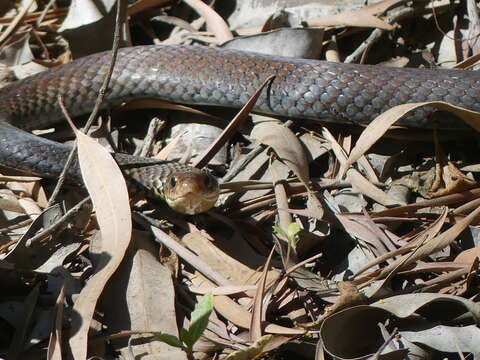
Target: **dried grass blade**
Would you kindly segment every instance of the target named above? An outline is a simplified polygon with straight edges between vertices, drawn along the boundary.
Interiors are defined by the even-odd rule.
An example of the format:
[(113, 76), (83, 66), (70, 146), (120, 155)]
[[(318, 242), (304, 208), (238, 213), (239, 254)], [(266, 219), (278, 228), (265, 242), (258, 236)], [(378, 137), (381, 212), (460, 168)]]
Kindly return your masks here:
[(51, 332), (48, 346), (47, 355), (47, 360), (62, 360), (61, 346), (62, 342), (63, 313), (64, 308), (65, 294), (65, 282), (61, 288), (60, 292), (57, 298), (54, 310), (55, 316), (54, 327)]
[(261, 279), (257, 286), (257, 290), (255, 294), (251, 320), (250, 327), (250, 341), (254, 342), (259, 340), (262, 336), (262, 321), (264, 321), (263, 310), (263, 303), (266, 283), (267, 279), (268, 271), (269, 270), (274, 252), (274, 248), (273, 247), (264, 266)]
[(358, 270), (354, 277), (356, 278), (370, 268), (381, 263), (398, 255), (404, 254), (409, 251), (422, 244), (435, 236), (439, 233), (445, 222), (446, 218), (448, 214), (448, 209), (445, 207), (441, 215), (423, 231), (419, 234), (417, 236), (415, 240), (399, 249), (390, 252), (377, 258), (364, 266)]
[(210, 267), (209, 265), (204, 262), (197, 256), (189, 250), (180, 245), (169, 236), (161, 230), (155, 227), (151, 226), (150, 228), (155, 237), (164, 245), (174, 252), (206, 277), (218, 285), (227, 286), (232, 285), (229, 281), (224, 278)]
[(388, 275), (390, 277), (392, 272), (395, 271), (395, 273), (418, 260), (423, 258), (442, 249), (452, 243), (470, 224), (480, 216), (480, 208), (477, 209), (464, 218), (447, 230), (431, 240), (422, 244), (415, 252), (401, 258), (384, 268), (379, 275), (381, 277)]

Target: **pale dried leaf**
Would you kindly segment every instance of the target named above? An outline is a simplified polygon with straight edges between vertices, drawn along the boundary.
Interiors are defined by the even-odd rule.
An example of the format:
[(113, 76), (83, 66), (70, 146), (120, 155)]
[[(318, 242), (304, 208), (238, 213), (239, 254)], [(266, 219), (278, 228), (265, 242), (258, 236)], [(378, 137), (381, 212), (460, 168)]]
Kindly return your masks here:
[(368, 13), (374, 15), (382, 14), (386, 11), (395, 6), (404, 3), (404, 0), (385, 0), (374, 3), (372, 3), (366, 6), (361, 9), (363, 12)]
[(378, 188), (366, 179), (360, 172), (355, 169), (349, 169), (347, 172), (347, 178), (352, 184), (353, 189), (359, 192), (381, 204), (385, 206), (390, 206), (399, 205), (397, 200), (392, 198), (384, 192)]
[[(263, 322), (265, 318), (263, 310), (263, 304), (268, 273), (271, 263), (274, 252), (274, 247), (268, 257), (264, 266), (264, 270), (261, 278), (257, 286), (257, 290), (255, 294), (251, 320), (250, 331), (250, 341), (255, 342), (260, 340), (262, 336)], [(269, 306), (266, 303), (265, 306)]]
[(73, 355), (77, 359), (86, 359), (87, 353), (88, 332), (97, 301), (103, 290), (108, 280), (116, 270), (122, 260), (130, 241), (132, 228), (128, 191), (123, 175), (115, 161), (107, 151), (99, 144), (79, 131), (74, 130), (77, 137), (79, 162), (86, 187), (92, 199), (96, 213), (97, 219), (102, 237), (99, 262), (97, 266), (97, 271), (89, 280), (79, 295), (72, 309), (78, 314), (73, 323), (79, 329), (69, 341)]
[(151, 230), (157, 239), (164, 245), (174, 252), (201, 273), (213, 281), (218, 285), (231, 285), (230, 281), (225, 278), (211, 267), (208, 263), (203, 260), (203, 257), (198, 256), (193, 252), (183, 246), (174, 240), (164, 232), (161, 230), (152, 226)]
[(360, 136), (355, 146), (350, 153), (348, 160), (343, 164), (340, 173), (344, 174), (347, 168), (360, 158), (374, 143), (378, 141), (393, 124), (414, 109), (425, 106), (430, 106), (442, 110), (451, 112), (457, 116), (477, 131), (480, 131), (480, 113), (469, 110), (443, 102), (436, 101), (430, 102), (404, 104), (396, 106), (388, 110), (377, 117), (366, 127)]
[(458, 263), (463, 263), (472, 264), (475, 260), (476, 258), (480, 258), (480, 247), (475, 247), (473, 248), (467, 249), (463, 251), (459, 254), (456, 257), (454, 261)]
[(384, 255), (377, 258), (357, 271), (355, 277), (359, 276), (362, 273), (368, 269), (385, 261), (391, 258), (405, 253), (419, 246), (425, 242), (436, 236), (444, 225), (448, 214), (448, 209), (444, 207), (442, 214), (411, 241), (406, 245), (399, 249), (390, 252)]
[(181, 111), (207, 117), (213, 119), (220, 120), (220, 119), (206, 112), (185, 105), (177, 104), (157, 98), (152, 98), (147, 97), (143, 98), (135, 99), (119, 107), (120, 110), (148, 109), (159, 109)]
[(252, 131), (251, 136), (264, 144), (273, 148), (281, 161), (285, 163), (306, 186), (308, 186), (310, 179), (308, 164), (308, 160), (304, 150), (300, 142), (294, 133), (290, 129), (275, 121), (265, 121), (255, 125)]
[(474, 221), (480, 216), (480, 208), (477, 209), (461, 220), (444, 232), (432, 239), (422, 244), (414, 253), (403, 256), (382, 269), (379, 277), (385, 276), (394, 270), (396, 271), (425, 257), (442, 249), (450, 244), (457, 239), (458, 236)]
[(47, 360), (62, 360), (61, 347), (62, 341), (63, 315), (65, 296), (65, 284), (63, 284), (61, 288), (60, 292), (57, 298), (54, 310), (55, 314), (55, 319), (54, 328), (51, 333), (50, 336), (47, 353)]
[(100, 4), (97, 0), (84, 0), (78, 1), (74, 0), (69, 8), (68, 14), (62, 25), (58, 31), (62, 31), (70, 29), (74, 29), (97, 22), (105, 16), (104, 10), (109, 12), (115, 3), (115, 0), (99, 0)]
[(41, 180), (41, 178), (40, 177), (30, 176), (20, 176), (18, 175), (16, 176), (0, 175), (0, 181), (9, 182), (9, 181), (22, 182), (33, 182)]
[[(17, 34), (9, 39), (8, 45), (6, 45), (3, 49), (1, 58), (0, 63), (7, 66), (14, 72), (19, 80), (27, 75), (22, 76), (18, 74), (21, 73), (21, 69), (25, 70), (25, 69), (37, 67), (37, 64), (31, 61), (34, 60), (34, 56), (30, 47), (31, 33), (26, 33), (24, 34)], [(40, 65), (39, 68), (44, 68)]]
[(309, 133), (303, 133), (299, 138), (300, 143), (301, 142), (302, 146), (306, 153), (308, 160), (311, 161), (316, 159), (327, 153), (330, 149), (329, 143), (320, 138)]
[(262, 354), (263, 349), (272, 339), (274, 335), (265, 335), (261, 337), (251, 345), (245, 349), (238, 350), (231, 353), (226, 357), (226, 360), (248, 360), (256, 358)]
[[(220, 314), (237, 326), (247, 329), (250, 327), (251, 319), (251, 314), (241, 306), (227, 296), (215, 296), (214, 298), (215, 308)], [(305, 333), (304, 329), (289, 328), (266, 322), (265, 323), (264, 333), (288, 335), (300, 335)]]
[(206, 287), (189, 286), (189, 290), (193, 293), (204, 295), (204, 294), (211, 293), (216, 296), (223, 295), (231, 295), (256, 290), (257, 286), (253, 285), (234, 285), (230, 286)]
[[(220, 276), (229, 280), (225, 285), (256, 284), (258, 279), (261, 277), (261, 272), (257, 271), (259, 267), (264, 265), (266, 258), (260, 255), (249, 246), (244, 245), (242, 238), (234, 239), (230, 239), (220, 248), (206, 236), (200, 232), (193, 232), (182, 237), (182, 242), (204, 262), (208, 267), (212, 269)], [(273, 269), (268, 272), (268, 281), (278, 278), (278, 270)], [(199, 267), (194, 267), (198, 270), (203, 273)]]
[(173, 139), (159, 152), (154, 156), (155, 159), (164, 160), (166, 160), (170, 154), (178, 144), (184, 134), (180, 133)]
[(361, 27), (366, 27), (377, 28), (389, 31), (393, 29), (393, 26), (381, 20), (377, 17), (370, 14), (362, 9), (354, 11), (348, 11), (338, 14), (334, 15), (322, 16), (310, 19), (308, 21), (309, 26), (322, 27), (346, 26)]
[[(405, 359), (409, 349), (399, 349), (388, 347), (384, 348), (380, 354), (373, 356), (384, 341), (384, 339), (379, 331), (379, 324), (385, 323), (389, 317), (389, 313), (385, 310), (365, 305), (359, 305), (339, 311), (326, 318), (323, 323), (320, 330), (320, 338), (323, 344), (324, 350), (335, 358), (342, 359), (358, 359), (399, 360)], [(361, 337), (362, 341), (358, 341)]]
[[(428, 328), (414, 331), (400, 331), (400, 335), (405, 339), (427, 347), (435, 349), (439, 351), (454, 354), (459, 352), (470, 353), (472, 358), (477, 359), (480, 355), (480, 342), (477, 340), (480, 339), (480, 329), (475, 325), (469, 325), (460, 327), (439, 325)], [(468, 359), (468, 357), (458, 357), (462, 359)]]
[(32, 199), (26, 198), (22, 198), (18, 200), (19, 205), (24, 209), (25, 213), (26, 214), (33, 220), (38, 217), (41, 213), (42, 211), (38, 206)]
[(446, 302), (452, 305), (461, 305), (472, 314), (477, 324), (480, 322), (480, 304), (463, 298), (458, 296), (444, 294), (430, 293), (418, 293), (414, 294), (407, 294), (399, 295), (380, 300), (370, 305), (372, 306), (386, 310), (398, 317), (405, 318), (410, 316), (418, 311), (423, 306), (436, 302)]
[[(356, 190), (385, 206), (397, 205), (397, 201), (389, 196), (370, 182), (359, 172), (355, 169), (348, 169), (347, 176), (350, 181)], [(330, 142), (333, 151), (337, 159), (344, 169), (347, 160), (347, 156), (344, 150), (332, 135), (328, 129), (322, 127), (322, 134), (326, 140)]]
[(25, 210), (19, 203), (19, 199), (18, 199), (14, 196), (13, 195), (9, 196), (6, 194), (0, 194), (0, 209), (3, 210), (14, 212), (18, 213), (25, 214)]
[(321, 57), (324, 29), (318, 28), (309, 28), (301, 27), (291, 28), (284, 27), (266, 32), (258, 32), (249, 36), (244, 36), (238, 37), (222, 45), (222, 48), (232, 49), (246, 51), (252, 51), (269, 55), (288, 56), (297, 58), (308, 59), (317, 59)]
[(224, 20), (209, 6), (203, 2), (199, 0), (185, 0), (185, 2), (201, 15), (205, 20), (207, 24), (207, 29), (215, 35), (219, 43), (222, 43), (226, 41), (231, 40), (233, 36), (228, 26)]
[[(178, 337), (175, 306), (175, 293), (170, 270), (158, 260), (158, 250), (152, 241), (149, 233), (134, 231), (132, 238), (132, 243), (124, 260), (102, 294), (101, 303), (101, 309), (104, 313), (105, 324), (113, 334), (127, 329), (139, 329), (165, 333)], [(139, 336), (138, 340), (129, 344), (126, 338), (116, 339), (111, 339), (111, 346), (126, 359), (131, 352), (135, 357), (146, 357), (155, 359), (157, 354), (162, 354), (163, 358), (186, 359), (186, 354), (180, 349), (171, 346), (147, 335), (145, 337)]]

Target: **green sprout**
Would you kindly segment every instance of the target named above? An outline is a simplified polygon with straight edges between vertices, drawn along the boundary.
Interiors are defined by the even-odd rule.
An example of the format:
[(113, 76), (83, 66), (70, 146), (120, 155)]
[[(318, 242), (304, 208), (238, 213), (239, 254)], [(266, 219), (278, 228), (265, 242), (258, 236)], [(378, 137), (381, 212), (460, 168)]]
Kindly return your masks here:
[(296, 247), (297, 238), (297, 234), (300, 232), (301, 228), (296, 222), (293, 222), (288, 225), (287, 231), (277, 226), (273, 226), (273, 230), (275, 231), (277, 235), (287, 240), (288, 247), (287, 248), (287, 254), (283, 262), (286, 268), (290, 260), (291, 249)]
[(210, 315), (213, 310), (213, 295), (209, 293), (201, 297), (197, 304), (195, 306), (194, 310), (191, 314), (190, 324), (188, 330), (183, 328), (180, 330), (179, 337), (170, 334), (158, 332), (155, 335), (157, 339), (172, 346), (183, 349), (189, 357), (192, 355), (194, 345), (201, 336), (207, 327)]

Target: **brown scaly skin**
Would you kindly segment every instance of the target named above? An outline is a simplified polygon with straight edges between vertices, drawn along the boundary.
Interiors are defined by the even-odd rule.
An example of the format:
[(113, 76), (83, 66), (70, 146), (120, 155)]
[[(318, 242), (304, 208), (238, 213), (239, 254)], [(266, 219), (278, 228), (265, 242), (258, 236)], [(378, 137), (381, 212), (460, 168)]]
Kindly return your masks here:
[[(261, 95), (254, 108), (256, 112), (296, 118), (325, 119), (336, 122), (364, 124), (395, 105), (435, 100), (444, 101), (476, 111), (480, 111), (480, 73), (476, 71), (454, 70), (393, 68), (365, 65), (347, 64), (264, 55), (253, 53), (196, 46), (140, 46), (120, 49), (105, 106), (116, 105), (134, 98), (157, 97), (177, 103), (224, 106), (238, 108), (242, 106), (266, 78), (275, 75), (273, 82)], [(63, 118), (56, 99), (61, 95), (71, 115), (76, 116), (90, 112), (109, 66), (110, 52), (105, 52), (85, 57), (17, 82), (2, 89), (0, 93), (0, 113), (18, 127), (29, 129), (48, 126)], [(421, 109), (404, 118), (402, 124), (412, 127), (428, 128), (433, 126), (427, 116), (432, 109)], [(448, 118), (438, 125), (445, 128), (458, 127), (460, 123)]]

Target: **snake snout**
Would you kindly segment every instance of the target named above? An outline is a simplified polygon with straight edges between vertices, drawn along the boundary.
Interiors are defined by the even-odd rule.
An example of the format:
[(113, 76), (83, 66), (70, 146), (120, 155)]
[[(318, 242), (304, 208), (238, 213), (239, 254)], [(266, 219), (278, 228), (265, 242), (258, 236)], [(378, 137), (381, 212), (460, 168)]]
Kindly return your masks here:
[(213, 207), (218, 198), (219, 191), (217, 179), (208, 172), (197, 169), (191, 170), (184, 172), (176, 172), (169, 175), (166, 180), (164, 186), (164, 196), (166, 201), (170, 207), (179, 212), (187, 214), (197, 214), (208, 210)]

